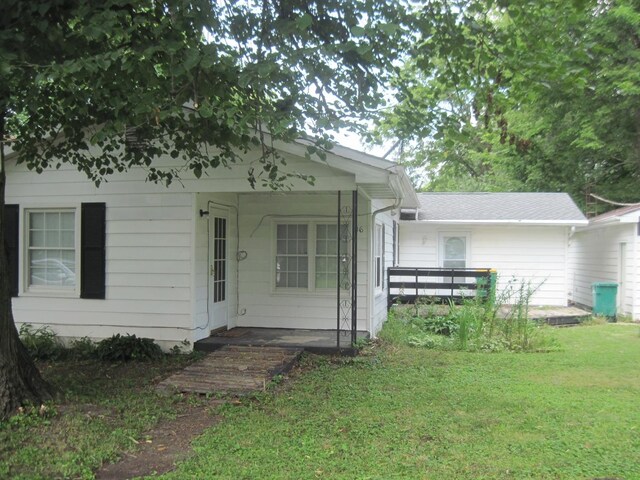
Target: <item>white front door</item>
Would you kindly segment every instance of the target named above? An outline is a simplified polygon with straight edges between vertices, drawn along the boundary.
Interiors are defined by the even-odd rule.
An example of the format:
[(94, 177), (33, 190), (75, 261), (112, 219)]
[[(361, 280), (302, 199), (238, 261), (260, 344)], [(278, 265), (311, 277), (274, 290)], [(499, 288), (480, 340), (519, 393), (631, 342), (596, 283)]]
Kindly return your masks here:
[(218, 208), (210, 207), (209, 212), (209, 264), (208, 268), (209, 282), (208, 281), (209, 323), (210, 329), (213, 330), (228, 326), (228, 212)]

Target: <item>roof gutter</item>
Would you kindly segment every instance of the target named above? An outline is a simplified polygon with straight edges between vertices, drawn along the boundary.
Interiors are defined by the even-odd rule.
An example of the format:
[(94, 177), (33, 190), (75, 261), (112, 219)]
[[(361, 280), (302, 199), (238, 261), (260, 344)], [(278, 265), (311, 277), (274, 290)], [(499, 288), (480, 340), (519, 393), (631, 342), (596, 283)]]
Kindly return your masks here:
[(489, 225), (493, 224), (504, 225), (538, 225), (542, 226), (546, 225), (561, 226), (588, 226), (588, 220), (576, 220), (572, 221), (562, 220), (501, 220), (497, 219), (491, 220), (478, 220), (460, 219), (458, 220), (417, 220), (418, 223), (441, 224), (451, 225), (458, 224), (480, 224)]
[(389, 180), (389, 185), (393, 192), (395, 196), (395, 200), (393, 204), (389, 206), (381, 208), (372, 212), (372, 224), (375, 223), (375, 219), (378, 214), (397, 209), (401, 207), (403, 201), (406, 197), (403, 191), (401, 175), (395, 171), (391, 171), (393, 172), (389, 172), (390, 177)]

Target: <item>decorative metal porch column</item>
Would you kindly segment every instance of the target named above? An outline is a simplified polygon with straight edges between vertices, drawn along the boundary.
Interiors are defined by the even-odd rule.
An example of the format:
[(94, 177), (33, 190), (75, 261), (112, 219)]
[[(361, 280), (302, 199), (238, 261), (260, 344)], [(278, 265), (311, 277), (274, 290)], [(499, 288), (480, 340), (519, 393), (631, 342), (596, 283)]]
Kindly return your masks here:
[(357, 216), (358, 206), (357, 191), (352, 191), (351, 206), (342, 204), (342, 192), (338, 192), (337, 241), (337, 349), (343, 348), (350, 339), (349, 346), (353, 347), (357, 338), (357, 237), (358, 229)]

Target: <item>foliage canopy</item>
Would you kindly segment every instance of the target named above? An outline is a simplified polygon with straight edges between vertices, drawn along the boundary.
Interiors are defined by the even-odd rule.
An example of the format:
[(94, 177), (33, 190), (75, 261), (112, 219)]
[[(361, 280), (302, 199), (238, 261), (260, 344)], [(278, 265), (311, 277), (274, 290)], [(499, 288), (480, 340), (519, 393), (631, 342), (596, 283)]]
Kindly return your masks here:
[(417, 175), (430, 182), (424, 187), (435, 190), (498, 190), (569, 191), (577, 200), (586, 189), (625, 201), (639, 201), (636, 187), (640, 173), (640, 4), (633, 0), (567, 2), (556, 0), (549, 2), (472, 0), (474, 1), (431, 1), (417, 12), (415, 26), (419, 38), (397, 81), (398, 106), (386, 116), (379, 129), (380, 136), (401, 139), (401, 159), (416, 168)]
[[(96, 183), (109, 174), (137, 166), (147, 168), (149, 180), (169, 182), (189, 170), (198, 177), (209, 168), (236, 162), (241, 152), (253, 147), (262, 147), (261, 166), (247, 175), (253, 185), (257, 180), (278, 188), (286, 178), (261, 132), (269, 132), (273, 139), (290, 140), (310, 133), (326, 148), (329, 130), (358, 127), (368, 110), (374, 110), (382, 99), (379, 88), (389, 73), (388, 65), (402, 44), (398, 22), (402, 20), (402, 10), (391, 1), (361, 2), (276, 0), (235, 2), (199, 0), (72, 2), (49, 0), (27, 2), (8, 0), (2, 6), (0, 41), (0, 111), (5, 122), (3, 137), (29, 166), (39, 172), (69, 161)], [(173, 157), (178, 167), (158, 168), (153, 161), (163, 154)]]

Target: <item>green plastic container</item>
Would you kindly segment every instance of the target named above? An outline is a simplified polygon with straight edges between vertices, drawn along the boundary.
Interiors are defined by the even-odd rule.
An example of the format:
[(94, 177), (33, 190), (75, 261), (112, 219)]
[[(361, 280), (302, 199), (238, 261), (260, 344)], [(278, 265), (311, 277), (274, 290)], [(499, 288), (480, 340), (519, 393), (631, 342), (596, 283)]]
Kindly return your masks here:
[(592, 284), (593, 298), (593, 315), (607, 316), (610, 320), (615, 321), (617, 310), (617, 292), (618, 284), (613, 282), (596, 282)]

